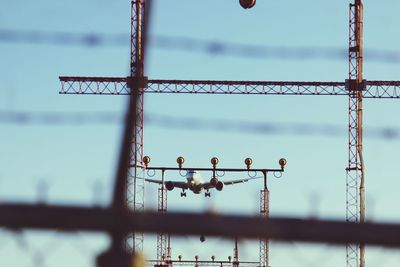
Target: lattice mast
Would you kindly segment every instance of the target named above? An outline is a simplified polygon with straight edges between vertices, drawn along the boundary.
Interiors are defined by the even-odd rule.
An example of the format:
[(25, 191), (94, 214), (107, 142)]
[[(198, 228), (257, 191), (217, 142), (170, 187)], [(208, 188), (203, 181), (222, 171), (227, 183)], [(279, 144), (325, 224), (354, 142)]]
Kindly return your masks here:
[[(144, 95), (141, 82), (138, 88), (138, 92), (131, 92), (133, 93), (137, 93), (137, 115), (135, 128), (133, 134), (131, 149), (131, 162), (129, 172), (127, 191), (127, 202), (129, 207), (133, 208), (134, 211), (144, 211), (144, 170), (142, 166), (143, 148), (143, 133)], [(135, 1), (131, 1), (131, 44), (130, 67), (130, 75), (128, 83), (128, 87), (132, 90), (134, 87), (132, 84), (138, 76), (142, 82), (144, 75), (144, 58), (143, 35), (143, 31), (145, 15), (145, 0), (137, 0)], [(132, 248), (136, 251), (142, 251), (144, 237), (143, 233), (133, 233), (132, 242)]]
[[(165, 261), (170, 261), (171, 259), (170, 239), (170, 235), (166, 233), (159, 232), (158, 234), (157, 232), (157, 265), (161, 265), (165, 263)], [(167, 189), (165, 188), (164, 181), (164, 171), (162, 171), (162, 182), (161, 186), (158, 190), (158, 212), (161, 213), (166, 213), (167, 211)]]
[[(363, 132), (362, 124), (363, 118), (363, 110), (362, 106), (363, 98), (363, 27), (363, 5), (361, 0), (355, 0), (354, 4), (350, 4), (349, 11), (349, 77), (347, 84), (349, 92), (349, 153), (348, 166), (346, 170), (346, 221), (354, 223), (363, 223), (365, 220), (365, 202), (364, 171), (364, 166), (362, 150)], [(348, 267), (364, 267), (365, 263), (364, 256), (365, 252), (365, 248), (363, 244), (348, 244), (346, 247), (346, 262)]]
[[(264, 189), (260, 191), (260, 215), (263, 217), (268, 218), (269, 216), (269, 191), (268, 189), (266, 185)], [(269, 241), (266, 239), (260, 239), (260, 260), (259, 258), (260, 267), (269, 267)]]

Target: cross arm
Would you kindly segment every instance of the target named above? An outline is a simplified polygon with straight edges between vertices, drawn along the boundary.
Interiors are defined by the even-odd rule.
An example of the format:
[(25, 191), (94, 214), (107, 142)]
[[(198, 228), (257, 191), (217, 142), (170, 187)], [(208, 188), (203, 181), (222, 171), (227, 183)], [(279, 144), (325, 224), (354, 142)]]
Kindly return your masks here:
[[(187, 80), (175, 80), (147, 79), (143, 81), (144, 93), (175, 93), (198, 94), (278, 94), (301, 95), (347, 95), (347, 93), (344, 82), (315, 82), (289, 81), (285, 82), (277, 81), (233, 81)], [(93, 94), (116, 95), (126, 95), (131, 93), (128, 84), (131, 78), (129, 77), (120, 78), (104, 77), (82, 77), (60, 76), (61, 86), (60, 94)]]
[(363, 96), (366, 98), (400, 98), (400, 81), (365, 81), (365, 90)]
[[(315, 82), (293, 81), (230, 81), (218, 80), (214, 81), (208, 80), (172, 80), (150, 79), (144, 79), (142, 88), (144, 93), (154, 93), (175, 94), (179, 93), (190, 94), (230, 94), (267, 95), (350, 95), (345, 82)], [(61, 89), (60, 94), (88, 94), (111, 95), (130, 95), (130, 90), (128, 84), (132, 78), (128, 77), (119, 78), (105, 77), (66, 77), (60, 77), (61, 85)], [(400, 81), (365, 81), (363, 94), (365, 98), (400, 98)]]

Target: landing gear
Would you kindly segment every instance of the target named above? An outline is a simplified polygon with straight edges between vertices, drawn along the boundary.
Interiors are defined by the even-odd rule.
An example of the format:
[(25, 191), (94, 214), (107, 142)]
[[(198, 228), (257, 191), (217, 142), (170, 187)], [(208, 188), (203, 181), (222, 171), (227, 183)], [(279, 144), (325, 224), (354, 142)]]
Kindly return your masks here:
[(186, 197), (186, 192), (183, 190), (180, 195), (182, 196), (180, 197)]
[(210, 197), (211, 195), (209, 191), (207, 189), (207, 192), (205, 192), (205, 197)]

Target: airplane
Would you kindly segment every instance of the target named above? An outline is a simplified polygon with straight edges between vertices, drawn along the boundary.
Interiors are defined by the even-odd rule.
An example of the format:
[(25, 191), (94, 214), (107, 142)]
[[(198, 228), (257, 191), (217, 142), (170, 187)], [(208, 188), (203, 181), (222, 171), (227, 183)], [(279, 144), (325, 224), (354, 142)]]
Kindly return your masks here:
[[(215, 177), (211, 178), (209, 182), (205, 182), (203, 181), (199, 172), (195, 170), (189, 170), (186, 175), (186, 182), (174, 181), (164, 181), (165, 188), (169, 191), (171, 191), (175, 188), (182, 188), (181, 197), (186, 197), (186, 193), (185, 190), (189, 190), (196, 194), (200, 194), (204, 188), (205, 192), (205, 197), (210, 197), (211, 195), (209, 191), (210, 189), (214, 188), (219, 191), (223, 190), (224, 185), (230, 185), (247, 182), (253, 179), (263, 178), (261, 177), (254, 177), (243, 179), (227, 181), (220, 181)], [(163, 181), (150, 179), (145, 178), (145, 181), (152, 183), (160, 184), (161, 185)]]

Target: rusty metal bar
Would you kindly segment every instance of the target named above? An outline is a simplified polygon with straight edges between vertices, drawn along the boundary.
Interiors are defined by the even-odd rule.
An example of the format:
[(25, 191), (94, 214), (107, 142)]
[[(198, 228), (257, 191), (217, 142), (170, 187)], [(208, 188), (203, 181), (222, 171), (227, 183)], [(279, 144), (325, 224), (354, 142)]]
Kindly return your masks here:
[(169, 171), (167, 170), (174, 171), (201, 171), (222, 172), (263, 172), (261, 173), (268, 172), (284, 172), (284, 168), (270, 169), (252, 169), (242, 168), (244, 169), (238, 168), (187, 168), (181, 167), (183, 168), (175, 167), (147, 167), (144, 169), (148, 170), (152, 170)]
[(228, 215), (182, 213), (134, 212), (125, 212), (122, 217), (115, 217), (115, 211), (109, 208), (85, 208), (62, 206), (51, 206), (20, 204), (0, 204), (0, 227), (17, 230), (22, 229), (56, 229), (60, 231), (82, 231), (109, 232), (113, 230), (116, 225), (124, 232), (139, 231), (155, 233), (160, 231), (177, 235), (198, 235), (217, 236), (229, 238), (248, 238), (252, 239), (261, 238), (283, 241), (318, 242), (334, 244), (361, 243), (372, 245), (395, 247), (400, 247), (400, 224), (366, 223), (349, 223), (340, 221), (308, 219), (284, 218), (264, 218), (248, 216)]

